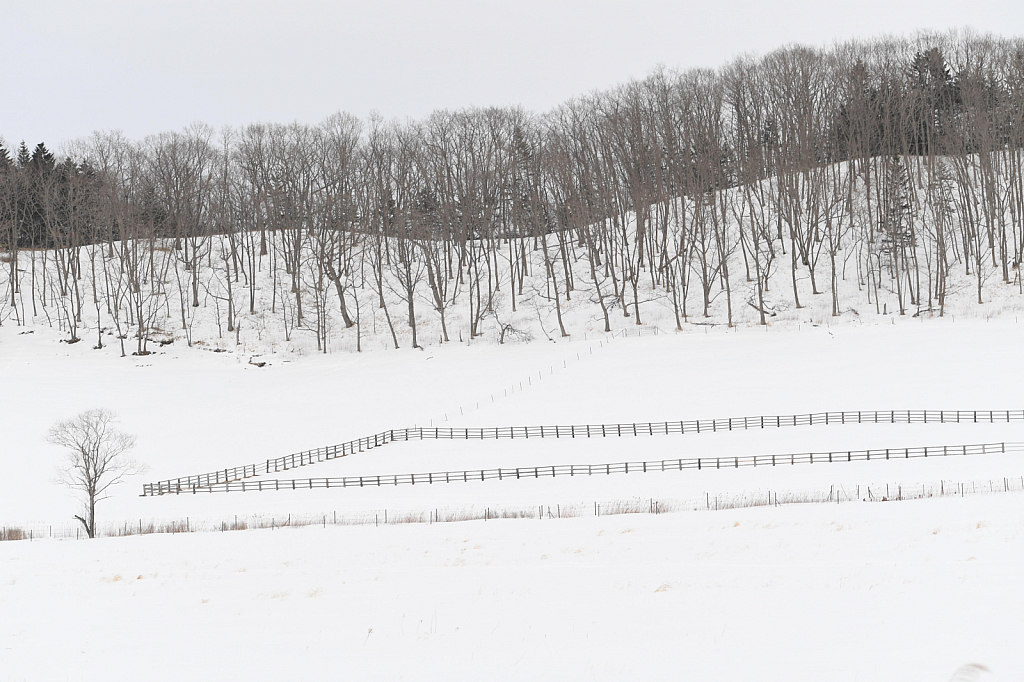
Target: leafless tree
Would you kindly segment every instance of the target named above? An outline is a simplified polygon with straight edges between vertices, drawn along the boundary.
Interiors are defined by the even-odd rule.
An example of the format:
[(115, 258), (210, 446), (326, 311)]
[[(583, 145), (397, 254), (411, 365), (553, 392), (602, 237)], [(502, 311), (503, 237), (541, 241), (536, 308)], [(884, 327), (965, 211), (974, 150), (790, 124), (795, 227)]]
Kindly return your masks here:
[[(531, 291), (531, 309), (567, 336), (578, 319), (575, 298), (594, 302), (605, 327), (651, 320), (643, 311), (660, 302), (682, 330), (695, 306), (708, 318), (743, 321), (733, 298), (742, 296), (764, 325), (781, 305), (810, 306), (830, 288), (832, 316), (857, 310), (848, 296), (865, 294), (877, 312), (943, 313), (949, 293), (970, 289), (979, 303), (988, 299), (987, 281), (1015, 284), (1024, 296), (1024, 40), (956, 32), (849, 42), (828, 48), (784, 47), (761, 58), (743, 57), (719, 69), (655, 70), (647, 78), (570, 101), (540, 116), (513, 107), (436, 112), (423, 121), (386, 121), (335, 114), (319, 124), (253, 125), (219, 137), (202, 124), (132, 143), (116, 133), (99, 133), (72, 153), (78, 169), (69, 175), (48, 171), (26, 147), (0, 165), (1, 318), (21, 323), (41, 316), (76, 340), (87, 307), (119, 334), (135, 333), (140, 355), (163, 320), (179, 318), (188, 338), (202, 302), (227, 311), (227, 330), (265, 330), (269, 320), (284, 325), (285, 336), (313, 330), (323, 351), (355, 325), (357, 349), (367, 328), (386, 329), (396, 349), (407, 325), (413, 347), (469, 332), (474, 339), (495, 325), (518, 324), (518, 298)], [(438, 314), (441, 332), (428, 340), (416, 308), (417, 299)], [(848, 266), (856, 275), (857, 294), (843, 291)]]
[(96, 504), (109, 497), (110, 488), (119, 483), (127, 476), (144, 472), (145, 468), (128, 454), (134, 448), (136, 441), (134, 436), (121, 432), (115, 428), (116, 414), (104, 409), (92, 409), (84, 412), (73, 418), (57, 422), (48, 432), (47, 441), (68, 450), (57, 480), (80, 493), (82, 498), (83, 513), (74, 517), (79, 521), (90, 538), (96, 537)]

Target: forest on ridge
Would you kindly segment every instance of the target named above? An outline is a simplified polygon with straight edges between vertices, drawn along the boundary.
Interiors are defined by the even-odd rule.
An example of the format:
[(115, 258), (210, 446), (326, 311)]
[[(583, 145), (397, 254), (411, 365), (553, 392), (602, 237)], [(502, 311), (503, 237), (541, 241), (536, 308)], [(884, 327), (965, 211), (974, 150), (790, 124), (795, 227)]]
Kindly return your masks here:
[(789, 45), (761, 57), (741, 57), (718, 69), (659, 70), (613, 90), (581, 96), (541, 115), (510, 107), (439, 111), (422, 121), (361, 120), (340, 112), (315, 125), (262, 123), (217, 131), (202, 123), (135, 141), (117, 132), (98, 132), (54, 154), (43, 144), (0, 148), (0, 324), (50, 324), (75, 342), (90, 328), (101, 347), (104, 333), (119, 338), (122, 352), (148, 353), (152, 342), (180, 336), (190, 345), (215, 332), (218, 338), (301, 337), (321, 351), (362, 348), (364, 334), (395, 348), (490, 335), (497, 340), (572, 333), (669, 320), (678, 330), (691, 323), (768, 324), (773, 315), (827, 299), (831, 317), (876, 313), (943, 316), (950, 299), (983, 306), (1002, 288), (1024, 298), (1019, 268), (1024, 246), (1024, 40), (958, 32), (845, 43), (826, 48)]

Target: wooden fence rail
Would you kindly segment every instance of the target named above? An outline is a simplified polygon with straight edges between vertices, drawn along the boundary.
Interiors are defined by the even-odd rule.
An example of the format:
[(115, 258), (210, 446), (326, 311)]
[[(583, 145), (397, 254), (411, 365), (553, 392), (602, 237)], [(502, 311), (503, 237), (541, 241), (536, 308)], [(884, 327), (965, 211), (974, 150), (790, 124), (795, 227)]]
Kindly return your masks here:
[(919, 423), (987, 423), (1024, 421), (1024, 410), (975, 411), (884, 410), (807, 413), (803, 414), (735, 417), (723, 419), (667, 421), (663, 422), (461, 428), (419, 427), (389, 430), (343, 443), (292, 454), (262, 462), (190, 476), (143, 484), (143, 496), (181, 493), (318, 463), (377, 448), (396, 441), (425, 440), (490, 440), (497, 439), (630, 437), (837, 424), (868, 423), (904, 424)]
[(753, 466), (773, 466), (937, 457), (981, 455), (1024, 451), (1024, 442), (998, 442), (978, 444), (930, 446), (777, 454), (764, 454), (724, 457), (704, 457), (594, 464), (576, 464), (380, 475), (329, 478), (240, 480), (212, 484), (200, 489), (181, 490), (174, 493), (270, 491), (427, 484), (548, 478), (562, 476), (586, 476), (692, 470), (723, 469)]

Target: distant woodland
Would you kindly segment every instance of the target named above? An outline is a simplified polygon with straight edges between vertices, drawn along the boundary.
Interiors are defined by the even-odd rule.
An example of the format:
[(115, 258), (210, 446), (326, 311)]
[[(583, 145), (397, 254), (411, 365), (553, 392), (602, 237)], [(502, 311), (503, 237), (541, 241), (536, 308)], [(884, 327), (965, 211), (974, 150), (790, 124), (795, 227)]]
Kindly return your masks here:
[(943, 315), (950, 295), (984, 305), (993, 286), (1019, 289), (1024, 244), (1024, 40), (958, 32), (840, 44), (828, 49), (790, 45), (759, 58), (740, 58), (716, 70), (656, 70), (645, 79), (572, 100), (542, 115), (511, 107), (437, 112), (425, 120), (397, 122), (338, 113), (317, 124), (262, 124), (218, 131), (201, 124), (135, 141), (115, 132), (99, 132), (54, 154), (43, 144), (0, 147), (0, 324), (23, 324), (42, 317), (77, 341), (85, 324), (110, 330), (143, 355), (157, 330), (177, 329), (193, 343), (197, 309), (215, 307), (218, 335), (273, 322), (286, 337), (301, 333), (325, 351), (372, 319), (396, 348), (449, 341), (453, 318), (469, 338), (492, 333), (502, 341), (523, 331), (522, 316), (547, 320), (556, 334), (573, 334), (562, 314), (574, 299), (585, 299), (600, 327), (612, 329), (612, 318), (642, 325), (649, 309), (667, 310), (676, 327), (717, 316), (723, 324), (768, 324), (779, 302), (798, 310), (815, 297), (830, 298), (832, 316), (852, 314), (844, 291), (856, 292), (872, 313)]

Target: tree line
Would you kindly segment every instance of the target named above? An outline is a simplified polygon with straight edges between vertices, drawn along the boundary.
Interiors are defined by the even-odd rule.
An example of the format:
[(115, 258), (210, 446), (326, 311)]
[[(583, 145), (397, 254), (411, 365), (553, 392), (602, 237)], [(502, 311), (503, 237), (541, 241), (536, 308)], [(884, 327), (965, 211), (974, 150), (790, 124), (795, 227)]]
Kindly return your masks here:
[(718, 69), (655, 70), (647, 78), (567, 102), (541, 115), (513, 107), (440, 111), (421, 121), (361, 120), (341, 112), (317, 124), (257, 124), (218, 131), (202, 124), (136, 141), (110, 131), (70, 144), (61, 162), (42, 144), (13, 153), (0, 146), (0, 238), (6, 281), (0, 320), (52, 314), (75, 341), (86, 307), (145, 352), (158, 318), (173, 315), (189, 342), (196, 309), (213, 301), (229, 332), (267, 305), (286, 331), (312, 332), (324, 352), (334, 336), (359, 325), (368, 305), (383, 319), (394, 346), (420, 346), (417, 319), (436, 317), (442, 342), (449, 340), (448, 317), (457, 305), (471, 338), (490, 328), (516, 334), (512, 319), (524, 297), (552, 314), (559, 334), (568, 335), (562, 309), (574, 296), (587, 298), (609, 330), (613, 313), (640, 324), (653, 301), (670, 309), (678, 327), (722, 307), (726, 324), (733, 324), (737, 305), (752, 307), (765, 325), (782, 293), (799, 309), (809, 296), (831, 293), (833, 316), (845, 313), (838, 281), (852, 278), (878, 310), (891, 297), (899, 314), (944, 313), (951, 273), (963, 270), (980, 305), (993, 276), (1018, 286), (1024, 236), (1024, 40), (958, 32), (838, 44), (825, 50), (794, 44), (759, 58), (742, 57)]

